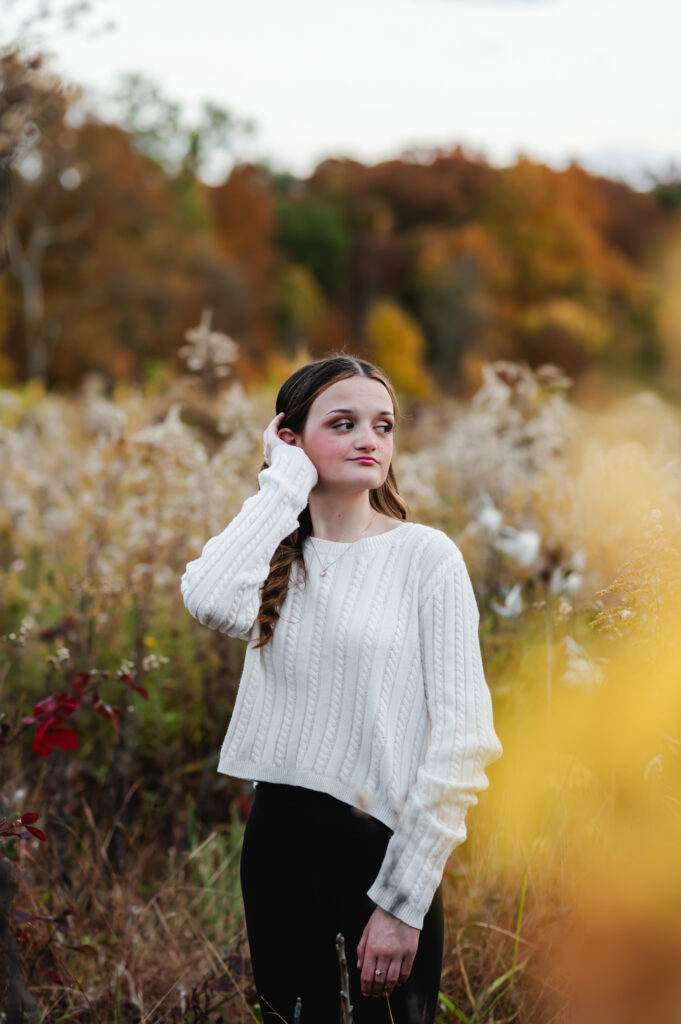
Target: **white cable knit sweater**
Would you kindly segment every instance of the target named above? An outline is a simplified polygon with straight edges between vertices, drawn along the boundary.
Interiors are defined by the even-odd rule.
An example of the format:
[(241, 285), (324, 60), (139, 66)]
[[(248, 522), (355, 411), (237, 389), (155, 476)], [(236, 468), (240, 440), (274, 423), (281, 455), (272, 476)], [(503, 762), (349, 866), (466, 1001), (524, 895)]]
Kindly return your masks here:
[[(381, 868), (368, 893), (372, 901), (410, 925), (421, 928), (450, 852), (466, 838), (465, 813), (489, 783), (483, 769), (503, 752), (494, 730), (491, 697), (484, 678), (478, 635), (479, 612), (461, 551), (443, 531), (417, 523), (403, 522), (392, 530), (348, 544), (308, 537), (304, 544), (307, 584), (297, 561), (292, 567), (288, 590), (271, 642), (259, 651), (248, 645), (234, 709), (222, 747), (218, 772), (242, 778), (280, 782), (322, 791), (370, 813), (393, 830)], [(300, 447), (280, 443), (273, 447), (271, 465), (259, 472), (260, 491), (248, 498), (227, 528), (207, 541), (199, 558), (188, 563), (180, 582), (186, 608), (200, 623), (234, 637), (257, 639), (260, 591), (277, 545), (298, 526), (298, 519), (318, 478), (314, 464)], [(314, 543), (324, 566), (340, 555), (324, 576), (310, 544)]]

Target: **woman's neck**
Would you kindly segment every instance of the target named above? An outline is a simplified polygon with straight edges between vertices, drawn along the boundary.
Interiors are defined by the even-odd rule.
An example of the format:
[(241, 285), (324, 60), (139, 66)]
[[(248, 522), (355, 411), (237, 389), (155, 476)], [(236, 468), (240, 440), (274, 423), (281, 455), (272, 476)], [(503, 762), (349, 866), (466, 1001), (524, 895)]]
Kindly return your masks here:
[(313, 537), (341, 543), (345, 542), (349, 543), (362, 537), (371, 536), (378, 526), (378, 532), (382, 532), (384, 516), (369, 505), (368, 492), (364, 492), (357, 499), (340, 502), (336, 499), (332, 505), (322, 500), (314, 500), (314, 496), (310, 495), (309, 503)]

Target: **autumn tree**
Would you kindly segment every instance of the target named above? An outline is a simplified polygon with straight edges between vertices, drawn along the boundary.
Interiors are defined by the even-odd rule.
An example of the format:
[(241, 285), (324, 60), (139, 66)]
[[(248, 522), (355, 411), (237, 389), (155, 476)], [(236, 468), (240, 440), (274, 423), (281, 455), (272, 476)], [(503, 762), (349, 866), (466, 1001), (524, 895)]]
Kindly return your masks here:
[[(643, 272), (647, 249), (654, 237), (657, 218), (652, 216), (646, 233), (633, 231), (632, 211), (642, 206), (632, 189), (611, 190), (574, 163), (562, 173), (522, 158), (514, 166), (500, 170), (484, 218), (485, 227), (493, 233), (513, 270), (514, 321), (511, 330), (515, 354), (534, 363), (557, 359), (571, 373), (580, 373), (594, 357), (616, 365), (638, 360), (650, 362), (655, 344), (651, 297)], [(630, 215), (628, 231), (620, 208), (626, 208)], [(653, 202), (649, 199), (643, 202), (653, 214)]]
[(425, 338), (421, 329), (398, 305), (387, 299), (374, 303), (367, 317), (364, 330), (370, 355), (388, 374), (397, 389), (410, 397), (426, 398), (432, 392), (432, 384), (423, 364), (425, 352)]
[(417, 310), (428, 341), (428, 362), (450, 387), (455, 387), (466, 375), (465, 366), (468, 353), (476, 352), (478, 359), (492, 359), (506, 353), (509, 303), (512, 281), (512, 272), (506, 256), (490, 233), (481, 225), (472, 223), (462, 227), (447, 230), (424, 227), (420, 232), (414, 232), (415, 258), (409, 292), (412, 304)]
[[(27, 159), (14, 174), (14, 198), (6, 232), (10, 257), (10, 281), (5, 283), (6, 337), (11, 344), (14, 375), (46, 377), (50, 383), (68, 383), (90, 367), (102, 370), (112, 379), (139, 379), (150, 360), (173, 361), (187, 325), (196, 322), (203, 306), (213, 307), (217, 325), (231, 333), (244, 330), (247, 348), (249, 315), (243, 292), (241, 270), (220, 251), (204, 183), (194, 178), (208, 146), (198, 129), (180, 131), (180, 144), (189, 148), (174, 171), (158, 163), (162, 149), (153, 149), (154, 117), (163, 107), (159, 91), (148, 91), (154, 102), (142, 129), (131, 131), (102, 121), (86, 108), (78, 125), (67, 118), (70, 102), (66, 97), (33, 144)], [(223, 141), (227, 122), (212, 107), (207, 129), (222, 125)], [(143, 120), (138, 89), (136, 115)]]
[(232, 269), (239, 286), (239, 296), (235, 306), (238, 311), (238, 322), (233, 325), (231, 333), (240, 338), (253, 360), (262, 360), (276, 347), (277, 341), (273, 320), (278, 316), (274, 308), (277, 304), (275, 279), (285, 262), (275, 243), (276, 219), (275, 203), (268, 174), (257, 165), (237, 163), (223, 183), (205, 189), (212, 227), (221, 255)]

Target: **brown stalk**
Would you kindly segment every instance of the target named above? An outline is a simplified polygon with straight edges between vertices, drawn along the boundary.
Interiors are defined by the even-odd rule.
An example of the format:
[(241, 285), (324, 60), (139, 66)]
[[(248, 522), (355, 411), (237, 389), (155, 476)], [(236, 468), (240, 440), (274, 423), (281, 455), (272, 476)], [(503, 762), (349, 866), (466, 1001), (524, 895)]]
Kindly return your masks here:
[(353, 1013), (353, 1009), (350, 999), (350, 994), (349, 979), (344, 936), (339, 932), (336, 937), (336, 947), (339, 961), (341, 980), (340, 994), (341, 998), (341, 1024), (353, 1024), (354, 1020)]

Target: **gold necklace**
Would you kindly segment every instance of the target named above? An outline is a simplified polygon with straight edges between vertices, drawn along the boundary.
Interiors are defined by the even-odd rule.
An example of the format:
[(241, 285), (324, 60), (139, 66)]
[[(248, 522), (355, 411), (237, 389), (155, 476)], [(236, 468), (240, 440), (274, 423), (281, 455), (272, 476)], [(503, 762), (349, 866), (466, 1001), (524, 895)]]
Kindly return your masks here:
[(320, 573), (320, 577), (325, 576), (329, 568), (341, 557), (346, 553), (350, 546), (364, 534), (372, 524), (376, 517), (378, 511), (375, 511), (373, 516), (369, 523), (362, 532), (359, 537), (349, 543), (347, 548), (331, 562), (324, 566), (313, 542), (313, 537), (309, 537), (314, 552), (318, 560), (322, 566), (322, 570)]

